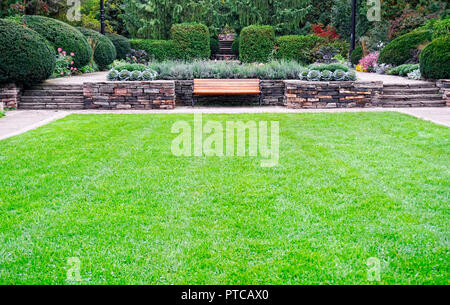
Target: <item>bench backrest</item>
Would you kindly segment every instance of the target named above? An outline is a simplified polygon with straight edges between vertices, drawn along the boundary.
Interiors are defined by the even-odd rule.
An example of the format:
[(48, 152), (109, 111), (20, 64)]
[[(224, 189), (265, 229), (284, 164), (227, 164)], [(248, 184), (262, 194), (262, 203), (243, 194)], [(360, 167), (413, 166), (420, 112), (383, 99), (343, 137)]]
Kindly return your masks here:
[(193, 93), (197, 95), (256, 95), (260, 94), (260, 79), (194, 79), (194, 89)]

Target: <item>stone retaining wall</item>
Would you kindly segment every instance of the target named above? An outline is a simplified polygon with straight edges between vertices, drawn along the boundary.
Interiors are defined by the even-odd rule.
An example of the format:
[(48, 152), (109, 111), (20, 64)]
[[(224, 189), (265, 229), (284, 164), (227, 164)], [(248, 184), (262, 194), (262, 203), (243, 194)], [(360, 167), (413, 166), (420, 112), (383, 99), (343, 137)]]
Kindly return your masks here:
[(21, 93), (21, 88), (17, 86), (14, 84), (8, 84), (4, 85), (1, 85), (0, 90), (0, 101), (3, 105), (4, 109), (17, 109), (20, 101)]
[(450, 107), (450, 79), (445, 79), (437, 81), (436, 85), (440, 88), (440, 93), (442, 94), (443, 98), (446, 102), (446, 106), (449, 107)]
[(383, 82), (310, 82), (306, 81), (286, 80), (285, 83), (285, 103), (288, 108), (342, 108), (365, 107), (371, 107), (378, 106), (379, 102), (379, 97), (383, 89)]
[(84, 83), (83, 90), (85, 108), (89, 109), (175, 109), (175, 85), (174, 81), (163, 81), (141, 82), (137, 82), (112, 82), (90, 83)]
[[(233, 96), (196, 96), (196, 105), (239, 105), (250, 104), (259, 105), (259, 96), (253, 95), (245, 95), (243, 96), (235, 95)], [(281, 106), (284, 102), (284, 80), (261, 80), (262, 105)], [(176, 104), (182, 106), (189, 106), (192, 104), (193, 94), (193, 80), (175, 80)]]

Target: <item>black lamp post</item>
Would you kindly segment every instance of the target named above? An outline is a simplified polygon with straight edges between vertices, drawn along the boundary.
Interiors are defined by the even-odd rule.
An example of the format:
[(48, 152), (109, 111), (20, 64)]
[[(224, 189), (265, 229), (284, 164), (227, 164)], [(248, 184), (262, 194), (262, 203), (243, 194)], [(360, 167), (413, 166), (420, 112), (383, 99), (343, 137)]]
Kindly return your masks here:
[(104, 12), (105, 14), (104, 5), (104, 0), (100, 0), (100, 16), (101, 30), (101, 34), (105, 35), (105, 19)]
[(351, 39), (350, 52), (350, 56), (355, 48), (356, 37), (356, 14), (357, 0), (352, 0), (352, 15), (351, 28), (352, 26), (351, 33)]

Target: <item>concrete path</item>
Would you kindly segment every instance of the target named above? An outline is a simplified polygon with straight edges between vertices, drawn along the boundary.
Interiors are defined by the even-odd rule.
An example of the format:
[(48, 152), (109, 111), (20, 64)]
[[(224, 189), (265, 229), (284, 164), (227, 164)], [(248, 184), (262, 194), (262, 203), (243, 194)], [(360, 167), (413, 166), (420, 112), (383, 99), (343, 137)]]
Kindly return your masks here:
[(440, 108), (378, 108), (324, 109), (289, 109), (285, 107), (200, 107), (196, 108), (186, 107), (178, 107), (173, 110), (114, 110), (110, 111), (100, 110), (82, 110), (70, 111), (62, 110), (58, 111), (38, 110), (23, 110), (7, 111), (6, 116), (0, 119), (0, 140), (15, 136), (28, 131), (34, 129), (71, 114), (160, 114), (199, 113), (210, 114), (214, 113), (218, 114), (253, 113), (324, 113), (387, 112), (389, 111), (403, 113), (407, 114), (445, 126), (450, 127), (450, 107)]

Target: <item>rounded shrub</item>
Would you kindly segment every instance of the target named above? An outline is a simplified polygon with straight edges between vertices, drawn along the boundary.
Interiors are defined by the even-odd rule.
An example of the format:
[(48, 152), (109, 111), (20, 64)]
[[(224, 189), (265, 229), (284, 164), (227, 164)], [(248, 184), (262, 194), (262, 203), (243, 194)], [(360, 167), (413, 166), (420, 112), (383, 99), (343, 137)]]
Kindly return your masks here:
[(56, 56), (55, 52), (50, 44), (40, 35), (36, 32), (23, 26), (8, 21), (0, 20), (0, 83), (17, 83), (27, 85), (31, 85), (47, 79), (52, 73), (55, 68)]
[(423, 45), (431, 41), (432, 35), (429, 30), (417, 30), (398, 37), (392, 41), (381, 50), (378, 61), (379, 63), (383, 63), (395, 65), (400, 65), (405, 63), (410, 60), (414, 57), (414, 51), (417, 50), (420, 45)]
[(276, 39), (276, 50), (277, 48), (276, 57), (277, 59), (294, 60), (304, 64), (309, 64), (314, 62), (315, 56), (315, 48), (319, 45), (325, 42), (325, 38), (320, 37), (315, 35), (309, 35), (305, 36), (299, 35), (289, 35), (287, 36), (281, 36)]
[(117, 53), (114, 45), (111, 40), (107, 37), (93, 30), (84, 28), (78, 28), (83, 35), (88, 39), (93, 47), (94, 53), (94, 62), (98, 65), (100, 69), (104, 69), (113, 62), (116, 58)]
[(148, 54), (158, 61), (181, 59), (182, 55), (178, 54), (179, 51), (175, 44), (173, 40), (160, 40), (138, 39), (134, 39), (130, 41), (131, 43), (131, 47), (136, 50), (144, 50)]
[(356, 47), (351, 54), (350, 59), (350, 60), (353, 65), (357, 65), (359, 62), (363, 57), (363, 51), (362, 47), (358, 46), (360, 47)]
[(219, 49), (219, 41), (217, 37), (211, 37), (210, 39), (210, 43), (211, 55), (216, 55), (218, 53)]
[(271, 55), (274, 47), (275, 39), (275, 33), (273, 27), (269, 26), (264, 26), (253, 25), (243, 28), (240, 34), (239, 51), (240, 58), (242, 62), (267, 62)]
[(236, 36), (235, 39), (232, 44), (232, 51), (234, 55), (239, 56), (239, 36)]
[(450, 34), (450, 17), (447, 17), (447, 18), (433, 22), (433, 40)]
[(129, 39), (123, 36), (116, 34), (115, 34), (109, 33), (111, 34), (106, 34), (106, 35), (111, 41), (114, 45), (115, 46), (117, 55), (116, 56), (117, 59), (125, 59), (127, 54), (129, 54), (131, 50), (131, 45)]
[(69, 53), (73, 52), (75, 54), (74, 59), (74, 67), (81, 68), (89, 63), (92, 57), (92, 48), (83, 34), (75, 28), (63, 22), (54, 19), (36, 15), (25, 15), (22, 20), (27, 27), (35, 31), (48, 40), (55, 49), (60, 48)]
[(177, 54), (180, 58), (178, 59), (187, 60), (209, 58), (211, 54), (210, 43), (210, 35), (209, 30), (206, 26), (202, 24), (190, 23), (184, 23), (182, 24), (176, 24), (172, 26), (171, 31), (172, 39), (174, 42), (177, 49)]
[(450, 79), (450, 35), (441, 37), (435, 40), (430, 44), (421, 52), (420, 57), (420, 71), (422, 76), (427, 79)]

